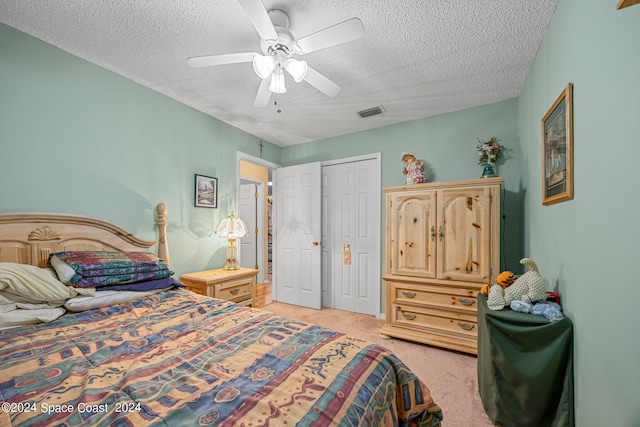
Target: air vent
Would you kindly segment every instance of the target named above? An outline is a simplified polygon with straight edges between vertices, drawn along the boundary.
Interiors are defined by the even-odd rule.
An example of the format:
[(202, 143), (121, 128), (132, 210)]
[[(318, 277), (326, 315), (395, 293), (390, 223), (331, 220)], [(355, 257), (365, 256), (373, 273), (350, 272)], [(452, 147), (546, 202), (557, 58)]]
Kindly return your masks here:
[(357, 114), (362, 118), (364, 118), (372, 116), (381, 114), (385, 111), (383, 107), (381, 106), (377, 106), (375, 107), (360, 111)]

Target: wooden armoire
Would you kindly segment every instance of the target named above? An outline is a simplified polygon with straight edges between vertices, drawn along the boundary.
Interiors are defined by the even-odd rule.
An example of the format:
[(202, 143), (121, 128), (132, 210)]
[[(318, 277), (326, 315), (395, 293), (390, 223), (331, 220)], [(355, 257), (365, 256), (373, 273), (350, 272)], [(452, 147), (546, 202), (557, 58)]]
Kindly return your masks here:
[(386, 283), (386, 306), (385, 323), (380, 331), (382, 337), (395, 337), (469, 353), (477, 354), (477, 295), (484, 283), (493, 283), (500, 269), (500, 197), (503, 178), (496, 177), (462, 181), (431, 183), (385, 188), (386, 202), (386, 272), (383, 278)]

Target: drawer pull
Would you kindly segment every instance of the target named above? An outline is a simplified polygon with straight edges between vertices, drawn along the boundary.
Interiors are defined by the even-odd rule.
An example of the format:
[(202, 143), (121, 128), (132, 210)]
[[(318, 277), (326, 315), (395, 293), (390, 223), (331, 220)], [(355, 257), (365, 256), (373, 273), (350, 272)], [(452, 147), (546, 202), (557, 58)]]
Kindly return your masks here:
[(239, 288), (235, 288), (229, 291), (232, 295), (234, 295), (239, 294), (237, 293), (241, 290)]
[(415, 292), (403, 291), (402, 290), (402, 294), (406, 297), (409, 298), (413, 298), (417, 295), (416, 294)]
[(457, 298), (458, 301), (462, 304), (466, 306), (470, 306), (474, 304), (475, 302), (475, 300), (474, 299), (464, 298)]
[(461, 328), (468, 331), (473, 330), (475, 327), (475, 325), (467, 323), (459, 322), (456, 324)]
[(402, 312), (402, 316), (408, 320), (414, 320), (416, 317), (416, 315), (410, 313), (406, 313)]

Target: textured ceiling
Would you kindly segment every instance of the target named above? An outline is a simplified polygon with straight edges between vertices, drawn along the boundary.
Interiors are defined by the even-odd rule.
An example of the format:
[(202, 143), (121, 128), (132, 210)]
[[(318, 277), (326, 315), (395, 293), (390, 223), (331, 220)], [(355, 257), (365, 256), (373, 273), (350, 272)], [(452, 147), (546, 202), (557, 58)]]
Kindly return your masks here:
[[(260, 52), (260, 38), (238, 2), (231, 0), (0, 0), (0, 21), (150, 88), (267, 141), (283, 146), (297, 144), (511, 99), (518, 96), (556, 6), (558, 0), (301, 0), (263, 0), (266, 9), (281, 9), (289, 15), (291, 31), (297, 39), (353, 17), (361, 18), (366, 34), (360, 39), (298, 57), (342, 87), (341, 91), (335, 98), (328, 98), (304, 81), (296, 83), (287, 75), (287, 93), (277, 96), (278, 105), (260, 109), (253, 106), (260, 81), (249, 62), (195, 69), (186, 64), (187, 57), (240, 52)], [(386, 113), (362, 119), (356, 112), (382, 105)]]

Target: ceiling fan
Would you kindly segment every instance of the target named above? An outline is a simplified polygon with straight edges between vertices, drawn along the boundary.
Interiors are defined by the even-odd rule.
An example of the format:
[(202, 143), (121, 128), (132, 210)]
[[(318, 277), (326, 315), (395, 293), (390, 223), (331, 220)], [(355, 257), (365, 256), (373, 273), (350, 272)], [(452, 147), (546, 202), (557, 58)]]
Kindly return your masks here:
[(289, 31), (289, 17), (284, 11), (275, 9), (267, 11), (261, 0), (238, 0), (260, 37), (263, 54), (255, 52), (247, 52), (187, 58), (187, 63), (194, 68), (237, 63), (252, 62), (255, 72), (262, 80), (254, 102), (254, 107), (267, 107), (272, 93), (286, 93), (284, 74), (285, 71), (292, 76), (295, 82), (305, 81), (329, 97), (337, 95), (341, 88), (335, 83), (309, 66), (306, 61), (294, 59), (292, 55), (304, 55), (322, 49), (357, 39), (364, 35), (364, 27), (360, 19), (352, 18), (298, 39)]

